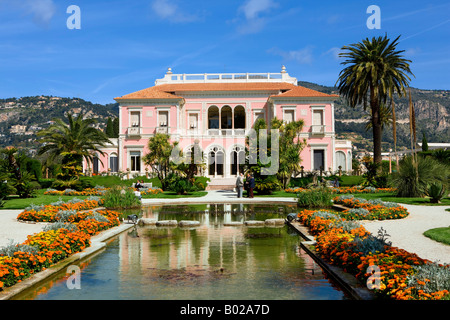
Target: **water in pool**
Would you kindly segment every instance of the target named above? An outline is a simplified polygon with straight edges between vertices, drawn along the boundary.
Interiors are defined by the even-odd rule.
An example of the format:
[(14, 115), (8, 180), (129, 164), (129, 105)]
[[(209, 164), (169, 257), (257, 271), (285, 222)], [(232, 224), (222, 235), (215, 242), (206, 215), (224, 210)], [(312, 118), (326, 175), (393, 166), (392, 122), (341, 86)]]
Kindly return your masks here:
[(63, 272), (42, 286), (22, 294), (18, 299), (36, 299), (49, 300), (54, 299), (121, 300), (125, 299), (192, 300), (268, 300), (289, 299), (293, 300), (308, 299), (346, 299), (345, 294), (326, 278), (320, 267), (299, 247), (300, 237), (287, 226), (271, 227), (225, 226), (223, 222), (253, 220), (263, 220), (271, 218), (284, 218), (287, 214), (296, 210), (295, 206), (226, 204), (210, 205), (200, 205), (143, 207), (139, 216), (161, 220), (193, 220), (200, 221), (200, 226), (192, 228), (146, 226), (131, 229), (109, 241), (105, 250), (80, 264), (80, 289), (68, 289), (69, 275)]

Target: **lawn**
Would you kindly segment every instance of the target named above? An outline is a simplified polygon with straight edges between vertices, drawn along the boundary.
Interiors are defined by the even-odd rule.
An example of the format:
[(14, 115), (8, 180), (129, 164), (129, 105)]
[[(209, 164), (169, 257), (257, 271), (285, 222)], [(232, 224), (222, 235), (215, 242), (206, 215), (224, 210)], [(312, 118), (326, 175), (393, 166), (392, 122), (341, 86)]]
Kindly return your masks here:
[[(75, 196), (70, 196), (66, 195), (60, 196), (48, 195), (44, 195), (45, 189), (37, 189), (36, 192), (36, 196), (32, 198), (25, 198), (21, 199), (15, 196), (11, 196), (7, 198), (4, 205), (1, 209), (23, 209), (27, 207), (31, 204), (40, 205), (46, 205), (57, 201), (61, 199), (61, 200), (66, 201), (75, 198)], [(76, 196), (76, 198), (83, 199), (88, 198), (88, 196)]]
[[(356, 197), (367, 199), (380, 199), (387, 202), (395, 202), (405, 204), (416, 205), (443, 206), (450, 205), (450, 197), (444, 198), (437, 204), (429, 202), (429, 198), (406, 198), (396, 197), (394, 193), (359, 193), (357, 194), (352, 194)], [(298, 196), (294, 193), (291, 193), (283, 191), (275, 191), (270, 195), (260, 195), (255, 192), (255, 196), (260, 197), (286, 197), (295, 198)], [(243, 195), (246, 195), (245, 191)]]
[[(90, 196), (74, 196), (64, 195), (60, 196), (50, 195), (44, 195), (45, 189), (40, 189), (36, 191), (36, 196), (32, 198), (25, 198), (21, 199), (15, 196), (11, 196), (6, 199), (4, 206), (0, 208), (0, 210), (11, 209), (24, 209), (32, 204), (39, 205), (46, 205), (50, 204), (59, 200), (67, 201), (75, 198), (84, 199)], [(192, 192), (185, 195), (178, 195), (174, 192), (167, 191), (162, 193), (154, 195), (147, 195), (142, 198), (166, 198), (171, 199), (175, 198), (196, 197), (204, 197), (207, 193), (206, 191), (202, 191)]]
[[(273, 193), (269, 195), (259, 194), (256, 192), (255, 191), (254, 196), (261, 197), (283, 197), (296, 198), (297, 196), (296, 194), (292, 193), (285, 192), (284, 190), (279, 190), (281, 191), (277, 191), (271, 192)], [(248, 193), (244, 192), (244, 196), (248, 195), (246, 194)]]
[(394, 193), (359, 193), (357, 194), (352, 194), (356, 197), (367, 199), (367, 200), (372, 199), (380, 199), (387, 202), (393, 202), (412, 205), (416, 205), (443, 206), (450, 205), (450, 197), (442, 198), (441, 203), (435, 204), (437, 203), (430, 203), (430, 199), (428, 197), (424, 198), (416, 198), (396, 197)]
[(424, 232), (424, 235), (434, 240), (445, 244), (450, 245), (450, 226), (448, 227), (444, 227), (431, 229)]
[(199, 197), (203, 197), (208, 193), (205, 191), (201, 191), (191, 192), (183, 195), (179, 195), (174, 192), (169, 191), (165, 191), (163, 192), (158, 194), (146, 195), (142, 196), (143, 199), (156, 198), (165, 198), (169, 199), (178, 198)]

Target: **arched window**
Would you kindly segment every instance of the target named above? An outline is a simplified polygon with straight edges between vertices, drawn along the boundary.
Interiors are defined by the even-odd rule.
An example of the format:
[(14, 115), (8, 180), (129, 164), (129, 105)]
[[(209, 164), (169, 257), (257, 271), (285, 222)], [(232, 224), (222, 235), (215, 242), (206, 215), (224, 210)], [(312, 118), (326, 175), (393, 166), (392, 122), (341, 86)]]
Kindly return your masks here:
[(201, 147), (197, 144), (192, 144), (194, 145), (189, 145), (186, 149), (185, 147), (184, 156), (184, 163), (187, 164), (201, 164), (203, 161), (203, 153)]
[(347, 167), (346, 156), (344, 152), (340, 151), (336, 151), (336, 170), (339, 170), (339, 166), (341, 166), (341, 170), (343, 171), (347, 171)]
[(112, 172), (118, 172), (118, 158), (116, 153), (111, 153), (109, 159), (109, 168), (111, 171)]
[(221, 129), (232, 129), (233, 124), (232, 117), (232, 110), (230, 106), (223, 106), (221, 109)]
[(93, 161), (93, 173), (99, 173), (99, 162), (100, 162), (98, 157), (96, 156), (98, 155), (94, 156)]
[(208, 129), (219, 129), (219, 108), (216, 106), (210, 106), (208, 110)]
[(217, 147), (213, 147), (208, 153), (208, 170), (209, 175), (214, 176), (223, 175), (224, 173), (224, 152), (222, 148)]
[(349, 171), (353, 170), (352, 165), (352, 155), (351, 151), (348, 151), (347, 158), (348, 161), (347, 162), (348, 164), (347, 171)]
[(239, 105), (234, 108), (234, 129), (245, 129), (245, 124), (246, 120), (245, 109), (244, 107)]
[(237, 175), (242, 172), (243, 172), (245, 163), (245, 151), (244, 147), (240, 146), (234, 146), (230, 154), (231, 162), (230, 167), (231, 165), (231, 174), (233, 175)]

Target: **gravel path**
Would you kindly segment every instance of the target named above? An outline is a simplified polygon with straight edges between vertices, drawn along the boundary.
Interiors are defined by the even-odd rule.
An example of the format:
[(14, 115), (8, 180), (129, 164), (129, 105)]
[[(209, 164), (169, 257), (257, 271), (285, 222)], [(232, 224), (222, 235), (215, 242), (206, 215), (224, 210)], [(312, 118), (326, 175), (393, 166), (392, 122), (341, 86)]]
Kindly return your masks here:
[(403, 219), (378, 221), (364, 221), (363, 226), (375, 236), (381, 227), (390, 235), (387, 241), (391, 241), (393, 246), (407, 250), (408, 252), (415, 253), (420, 257), (432, 261), (437, 261), (440, 263), (450, 263), (450, 245), (446, 245), (435, 241), (423, 235), (424, 231), (434, 228), (450, 226), (450, 212), (444, 210), (450, 206), (423, 206), (400, 204), (408, 210), (409, 216)]
[(36, 233), (41, 232), (47, 223), (30, 223), (20, 222), (16, 219), (19, 213), (24, 210), (0, 210), (0, 247), (5, 246), (9, 244), (11, 240), (15, 243), (20, 243), (24, 242), (27, 238), (27, 236)]

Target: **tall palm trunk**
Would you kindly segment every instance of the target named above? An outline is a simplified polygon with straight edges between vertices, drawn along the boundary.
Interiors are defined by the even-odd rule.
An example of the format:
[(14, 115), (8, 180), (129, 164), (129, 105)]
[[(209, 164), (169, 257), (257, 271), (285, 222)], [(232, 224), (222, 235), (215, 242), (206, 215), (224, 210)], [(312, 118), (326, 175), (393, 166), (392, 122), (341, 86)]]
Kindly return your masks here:
[(399, 167), (399, 160), (396, 147), (397, 145), (397, 134), (396, 125), (396, 121), (395, 106), (393, 98), (391, 101), (392, 105), (392, 112), (393, 130), (394, 149), (394, 152), (396, 156), (396, 170), (398, 173)]
[(374, 150), (373, 159), (375, 164), (381, 164), (382, 159), (381, 156), (382, 129), (380, 113), (380, 107), (373, 86), (370, 90), (371, 94), (370, 99), (370, 103), (372, 115), (372, 122), (373, 136)]

